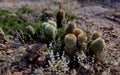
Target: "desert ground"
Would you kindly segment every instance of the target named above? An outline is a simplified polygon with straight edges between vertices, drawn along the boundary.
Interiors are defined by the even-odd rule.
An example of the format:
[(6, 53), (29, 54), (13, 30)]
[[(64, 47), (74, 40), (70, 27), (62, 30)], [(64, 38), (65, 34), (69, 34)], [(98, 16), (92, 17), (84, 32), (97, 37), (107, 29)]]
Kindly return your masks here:
[[(119, 1), (115, 0), (117, 1), (112, 3), (102, 2), (90, 2), (89, 0), (85, 1), (77, 0), (14, 0), (16, 1), (8, 0), (4, 1), (1, 0), (0, 3), (0, 26), (5, 34), (4, 33), (5, 38), (5, 42), (2, 40), (0, 43), (0, 75), (120, 75), (120, 9), (120, 5)], [(58, 36), (53, 40), (48, 42), (49, 38), (49, 37), (43, 41), (42, 34), (43, 36), (42, 30), (39, 30), (39, 27), (48, 19), (56, 21), (56, 17), (60, 4), (62, 9), (64, 9), (66, 15), (64, 20), (63, 27), (67, 27), (69, 21), (71, 21), (71, 20), (76, 23), (77, 27), (83, 30), (88, 36), (88, 41), (85, 42), (88, 43), (94, 31), (99, 31), (102, 33), (102, 37), (100, 38), (104, 39), (106, 45), (104, 51), (103, 50), (105, 60), (102, 62), (97, 62), (97, 63), (89, 60), (87, 55), (86, 53), (87, 58), (83, 58), (83, 63), (82, 61), (78, 62), (78, 57), (82, 60), (81, 55), (85, 54), (81, 54), (76, 57), (77, 58), (72, 57), (73, 53), (69, 55), (66, 51), (62, 45), (64, 40), (64, 36), (63, 38), (58, 33)], [(28, 25), (32, 25), (35, 30), (35, 35), (30, 34), (30, 36), (26, 38), (24, 38), (27, 34), (24, 28), (24, 27)], [(59, 29), (57, 30), (64, 31), (64, 29)], [(5, 17), (5, 21), (3, 23), (3, 21)], [(61, 68), (61, 67), (62, 65), (65, 65)], [(7, 15), (6, 17), (6, 13), (7, 11)], [(64, 33), (63, 31), (61, 34)], [(98, 57), (101, 58), (103, 57)]]

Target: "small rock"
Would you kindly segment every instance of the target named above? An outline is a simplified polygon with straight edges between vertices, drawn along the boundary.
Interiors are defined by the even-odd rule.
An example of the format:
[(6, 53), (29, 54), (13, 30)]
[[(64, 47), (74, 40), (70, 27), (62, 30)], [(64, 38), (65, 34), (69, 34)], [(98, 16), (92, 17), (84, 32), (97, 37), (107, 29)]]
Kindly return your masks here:
[(18, 16), (14, 13), (10, 13), (12, 14), (9, 14), (9, 16), (14, 17)]
[(19, 46), (18, 50), (20, 53), (24, 53), (26, 49), (27, 48), (22, 47), (24, 46)]
[(8, 47), (4, 44), (0, 44), (0, 48), (5, 48)]
[(102, 75), (107, 75), (107, 72), (105, 71), (100, 74)]
[(120, 58), (117, 59), (117, 60), (119, 63), (120, 65)]
[(7, 70), (5, 74), (6, 75), (12, 75), (11, 71), (9, 70)]
[(15, 72), (11, 75), (22, 75), (22, 73), (20, 72)]
[(105, 42), (109, 42), (110, 40), (110, 38), (106, 38), (105, 41)]
[(114, 62), (113, 64), (114, 66), (118, 66), (119, 65), (118, 62)]
[(108, 33), (108, 31), (104, 30), (104, 33)]
[(5, 35), (2, 29), (0, 27), (0, 40), (4, 40), (5, 39)]
[(14, 39), (13, 41), (14, 37), (10, 35), (6, 35), (5, 38), (5, 40), (10, 42), (13, 43), (14, 43)]
[(12, 50), (8, 49), (7, 51), (7, 55), (8, 54), (14, 53), (14, 50)]
[(7, 16), (3, 15), (0, 17), (2, 21), (6, 19), (6, 17)]
[(26, 66), (25, 62), (20, 62), (18, 66), (21, 70), (22, 69)]
[(115, 30), (111, 30), (112, 33), (115, 33)]
[(114, 30), (114, 28), (112, 27), (110, 27), (109, 30)]
[(118, 37), (115, 33), (113, 34), (112, 35), (113, 38), (117, 38)]

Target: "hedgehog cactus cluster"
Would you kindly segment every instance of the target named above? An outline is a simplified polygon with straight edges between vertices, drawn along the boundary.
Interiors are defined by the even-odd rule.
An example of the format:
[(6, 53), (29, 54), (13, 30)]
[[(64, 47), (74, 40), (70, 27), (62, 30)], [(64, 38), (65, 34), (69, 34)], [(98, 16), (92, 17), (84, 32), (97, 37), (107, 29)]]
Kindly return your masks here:
[[(79, 41), (79, 43), (84, 41), (84, 42), (87, 40), (87, 36), (83, 37), (83, 39), (78, 37), (78, 36), (83, 35), (84, 35), (84, 33), (81, 29), (76, 27), (76, 23), (75, 23), (71, 21), (72, 22), (68, 22), (68, 25), (66, 29), (66, 34), (64, 39), (65, 47), (64, 48), (67, 53), (72, 53), (72, 54), (69, 55), (75, 55), (73, 53), (75, 53), (78, 43)], [(82, 43), (81, 45), (83, 45)], [(85, 39), (84, 40), (84, 38), (85, 38)]]
[(77, 38), (77, 42), (81, 45), (83, 45), (81, 44), (87, 40), (87, 36), (85, 36), (85, 34), (81, 29), (76, 27), (76, 23), (72, 22), (70, 22), (69, 21), (68, 26), (66, 29), (66, 34), (72, 34)]
[[(66, 29), (66, 34), (64, 38), (65, 47), (64, 48), (67, 53), (73, 53), (71, 55), (74, 53), (72, 52), (83, 51), (86, 53), (86, 51), (90, 52), (91, 57), (92, 56), (95, 55), (96, 59), (100, 59), (98, 57), (98, 54), (100, 58), (100, 55), (103, 51), (105, 47), (105, 42), (103, 38), (102, 40), (102, 33), (98, 31), (93, 32), (92, 37), (91, 35), (91, 39), (92, 40), (88, 41), (87, 40), (88, 38), (86, 33), (79, 28), (77, 28), (75, 23), (74, 22), (70, 22), (69, 21), (68, 26)], [(88, 44), (88, 43), (91, 42), (90, 45), (89, 47)]]

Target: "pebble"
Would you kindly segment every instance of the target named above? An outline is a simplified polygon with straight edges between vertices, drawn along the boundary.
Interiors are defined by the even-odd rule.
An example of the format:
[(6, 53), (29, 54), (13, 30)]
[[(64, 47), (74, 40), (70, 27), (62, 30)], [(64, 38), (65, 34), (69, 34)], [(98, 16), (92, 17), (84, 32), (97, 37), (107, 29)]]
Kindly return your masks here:
[(15, 72), (11, 75), (22, 75), (22, 72)]
[(117, 59), (117, 60), (119, 63), (120, 65), (120, 58)]
[(102, 75), (107, 75), (107, 72), (105, 71), (100, 74)]
[(7, 55), (8, 54), (14, 53), (14, 50), (8, 49), (7, 51)]
[(8, 47), (4, 44), (0, 44), (0, 48), (5, 48)]
[(6, 75), (12, 75), (11, 71), (9, 70), (7, 70), (5, 74)]
[(115, 30), (111, 30), (111, 33), (115, 33)]
[(109, 42), (110, 40), (110, 38), (105, 38), (105, 42)]
[(113, 64), (114, 66), (118, 66), (119, 65), (117, 61), (116, 63), (115, 60)]

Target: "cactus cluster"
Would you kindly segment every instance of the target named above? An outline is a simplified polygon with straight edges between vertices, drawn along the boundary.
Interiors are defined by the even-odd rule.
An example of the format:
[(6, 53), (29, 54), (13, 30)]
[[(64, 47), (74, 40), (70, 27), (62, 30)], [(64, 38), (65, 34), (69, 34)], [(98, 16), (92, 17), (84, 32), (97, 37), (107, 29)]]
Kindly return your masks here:
[(56, 16), (58, 28), (61, 27), (62, 27), (63, 23), (63, 22), (65, 19), (65, 11), (63, 9), (59, 9), (59, 11), (58, 11)]
[(69, 21), (68, 26), (66, 30), (66, 34), (67, 33), (64, 39), (65, 47), (64, 48), (67, 53), (69, 53), (69, 55), (74, 55), (76, 50), (76, 48), (78, 45), (83, 47), (80, 48), (82, 49), (80, 50), (84, 50), (81, 48), (86, 47), (85, 45), (87, 44), (83, 44), (87, 41), (87, 37), (83, 31), (79, 28), (77, 28), (75, 23), (74, 22), (70, 22)]
[[(65, 37), (64, 38), (65, 48), (64, 46), (65, 51), (71, 55), (73, 55), (75, 52), (80, 50), (81, 52), (81, 50), (86, 53), (87, 51), (91, 53), (90, 54), (91, 56), (95, 55), (95, 59), (97, 59), (98, 60), (100, 56), (101, 58), (103, 55), (101, 57), (101, 54), (104, 50), (105, 46), (105, 42), (104, 39), (100, 38), (102, 37), (102, 33), (98, 31), (93, 32), (92, 37), (91, 35), (91, 39), (89, 38), (91, 40), (87, 41), (87, 34), (84, 32), (79, 28), (77, 28), (75, 23), (73, 22), (69, 22), (68, 25), (67, 29), (66, 27), (66, 32), (67, 32)], [(88, 46), (89, 44), (89, 48)]]

